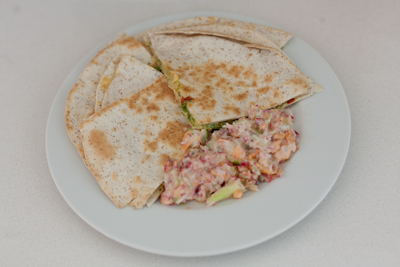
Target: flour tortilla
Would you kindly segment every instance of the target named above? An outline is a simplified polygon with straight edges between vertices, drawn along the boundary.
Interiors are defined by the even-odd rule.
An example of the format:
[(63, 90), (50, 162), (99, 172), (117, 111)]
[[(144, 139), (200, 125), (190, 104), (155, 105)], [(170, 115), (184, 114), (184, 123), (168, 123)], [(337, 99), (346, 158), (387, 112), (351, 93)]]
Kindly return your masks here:
[(96, 112), (100, 111), (103, 107), (103, 101), (104, 95), (114, 77), (115, 73), (116, 70), (121, 58), (121, 54), (112, 60), (112, 61), (108, 66), (101, 78), (96, 91), (96, 97), (95, 112)]
[(162, 76), (163, 74), (152, 67), (140, 62), (140, 61), (129, 55), (124, 55), (120, 61), (115, 71), (114, 77), (108, 87), (105, 91), (104, 96), (102, 103), (102, 107), (104, 108), (108, 106), (118, 100), (128, 96), (139, 91), (144, 88), (150, 85)]
[(129, 54), (146, 64), (153, 64), (154, 60), (145, 48), (131, 36), (122, 33), (108, 44), (95, 56), (82, 73), (74, 86), (69, 93), (67, 100), (65, 112), (66, 125), (68, 134), (72, 142), (77, 149), (81, 157), (84, 158), (84, 153), (81, 140), (81, 136), (79, 128), (79, 124), (95, 112), (96, 98), (96, 90), (101, 78), (107, 67), (114, 58), (121, 55)]
[(146, 46), (149, 44), (145, 42), (145, 38), (147, 34), (158, 31), (172, 30), (175, 29), (186, 27), (202, 25), (207, 25), (216, 23), (219, 18), (217, 17), (212, 17), (198, 16), (200, 17), (196, 17), (172, 22), (158, 26), (141, 33), (134, 35), (134, 38), (142, 44), (142, 45)]
[(239, 41), (243, 41), (249, 43), (277, 49), (281, 49), (276, 44), (263, 35), (258, 32), (251, 30), (240, 28), (228, 26), (218, 25), (202, 25), (200, 26), (186, 27), (178, 29), (165, 31), (161, 31), (161, 33), (177, 34), (181, 33), (191, 35), (199, 34), (206, 35), (211, 35), (230, 39), (234, 39)]
[(85, 121), (81, 123), (80, 127), (87, 165), (97, 180), (102, 189), (117, 207), (121, 208), (129, 204), (135, 208), (140, 209), (160, 185), (163, 181), (164, 167), (164, 159), (169, 158), (180, 159), (182, 155), (180, 144), (187, 124), (185, 116), (181, 114), (179, 105), (175, 100), (173, 92), (169, 89), (166, 78), (163, 76), (148, 87), (123, 99), (117, 101), (95, 114)]
[[(273, 42), (277, 46), (281, 48), (292, 38), (292, 34), (281, 30), (262, 25), (241, 21), (226, 18), (212, 17), (196, 17), (192, 18), (176, 21), (159, 26), (138, 34), (134, 36), (142, 45), (149, 49), (150, 45), (148, 34), (161, 31), (168, 31), (185, 28), (208, 26), (222, 26), (235, 28), (245, 30), (250, 30), (258, 33)], [(195, 29), (199, 31), (201, 29)]]
[(310, 78), (301, 73), (289, 58), (279, 49), (233, 41), (213, 36), (202, 35), (169, 34), (155, 33), (149, 35), (154, 52), (161, 62), (162, 67), (170, 81), (170, 86), (174, 91), (178, 100), (189, 96), (194, 99), (187, 103), (188, 119), (195, 128), (218, 128), (218, 123), (236, 119), (247, 115), (249, 107), (256, 104), (263, 109), (268, 109), (281, 105), (294, 98), (303, 96), (322, 89), (319, 85), (315, 84)]
[(289, 33), (278, 29), (262, 25), (246, 22), (231, 19), (227, 18), (220, 18), (218, 21), (218, 25), (235, 27), (250, 30), (255, 31), (263, 35), (274, 43), (279, 47), (281, 48), (292, 38), (292, 34)]

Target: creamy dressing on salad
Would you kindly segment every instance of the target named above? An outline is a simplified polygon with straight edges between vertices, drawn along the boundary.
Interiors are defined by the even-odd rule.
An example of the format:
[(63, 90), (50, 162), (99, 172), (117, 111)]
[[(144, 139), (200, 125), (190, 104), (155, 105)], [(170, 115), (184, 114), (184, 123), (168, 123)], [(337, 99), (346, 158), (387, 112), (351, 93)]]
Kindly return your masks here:
[(298, 134), (293, 128), (293, 115), (290, 108), (283, 109), (261, 110), (257, 105), (249, 109), (249, 116), (235, 121), (231, 124), (227, 123), (220, 129), (215, 131), (211, 134), (206, 130), (190, 130), (185, 133), (181, 146), (182, 151), (186, 152), (182, 160), (168, 160), (165, 166), (164, 182), (165, 190), (161, 196), (161, 203), (167, 205), (185, 203), (189, 200), (196, 200), (200, 202), (207, 202), (207, 206), (213, 205), (218, 201), (232, 196), (232, 195), (241, 197), (241, 193), (247, 190), (258, 191), (258, 182), (270, 182), (284, 174), (280, 164), (289, 159), (298, 148), (297, 144)]

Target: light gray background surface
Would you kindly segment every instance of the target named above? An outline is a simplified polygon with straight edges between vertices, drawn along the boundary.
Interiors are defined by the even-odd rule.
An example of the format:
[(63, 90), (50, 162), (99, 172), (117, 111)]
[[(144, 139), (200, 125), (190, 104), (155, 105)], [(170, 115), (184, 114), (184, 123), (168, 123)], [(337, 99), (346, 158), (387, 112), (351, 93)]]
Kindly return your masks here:
[[(0, 266), (264, 266), (400, 266), (400, 103), (400, 1), (221, 1), (217, 0), (189, 1), (4, 1), (0, 2), (0, 250)], [(99, 233), (84, 222), (71, 210), (57, 190), (48, 168), (45, 151), (45, 131), (48, 112), (58, 89), (73, 67), (91, 50), (120, 31), (145, 20), (168, 14), (201, 10), (211, 10), (238, 13), (267, 21), (301, 38), (312, 46), (327, 60), (338, 76), (345, 90), (349, 102), (352, 120), (352, 138), (346, 164), (337, 182), (325, 200), (305, 219), (288, 231), (265, 243), (242, 251), (215, 257), (189, 259), (159, 256), (135, 250), (115, 242)]]

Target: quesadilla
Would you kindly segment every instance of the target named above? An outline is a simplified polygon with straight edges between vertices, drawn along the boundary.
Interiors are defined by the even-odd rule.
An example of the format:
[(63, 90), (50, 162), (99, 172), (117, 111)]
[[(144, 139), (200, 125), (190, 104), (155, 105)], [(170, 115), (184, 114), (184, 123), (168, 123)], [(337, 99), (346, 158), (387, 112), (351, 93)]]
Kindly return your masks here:
[(216, 23), (219, 18), (217, 17), (212, 17), (198, 16), (200, 17), (196, 17), (177, 21), (175, 21), (165, 24), (152, 28), (144, 32), (134, 35), (134, 38), (143, 45), (146, 46), (149, 44), (145, 42), (145, 37), (150, 33), (158, 31), (171, 30), (186, 27), (202, 25), (207, 25)]
[(148, 204), (155, 201), (160, 190), (159, 186), (163, 183), (164, 163), (165, 158), (179, 159), (183, 156), (179, 146), (187, 125), (186, 118), (181, 113), (179, 105), (176, 101), (173, 93), (169, 88), (165, 76), (161, 76), (156, 82), (136, 93), (117, 101), (93, 115), (88, 119), (80, 124), (80, 129), (82, 136), (82, 143), (88, 168), (94, 175), (102, 189), (115, 205), (121, 208), (129, 204), (134, 207), (140, 209), (152, 197)]
[(213, 25), (203, 25), (199, 26), (187, 27), (173, 30), (163, 31), (163, 33), (176, 34), (182, 33), (185, 34), (195, 34), (210, 35), (242, 41), (267, 47), (271, 47), (276, 49), (280, 49), (276, 44), (263, 35), (255, 31), (251, 30), (234, 27), (229, 26)]
[(98, 53), (87, 66), (80, 76), (77, 82), (71, 90), (68, 96), (65, 112), (66, 125), (68, 134), (72, 142), (77, 149), (81, 157), (84, 158), (84, 153), (81, 141), (81, 135), (79, 129), (79, 124), (95, 112), (96, 98), (96, 91), (102, 75), (105, 71), (107, 67), (114, 58), (121, 55), (129, 54), (146, 64), (153, 64), (154, 60), (144, 47), (132, 37), (122, 33)]
[(209, 26), (222, 26), (245, 30), (249, 30), (257, 33), (263, 36), (273, 42), (277, 46), (281, 48), (292, 38), (291, 34), (281, 30), (262, 25), (241, 21), (226, 18), (212, 17), (203, 17), (201, 16), (192, 18), (176, 21), (159, 26), (138, 34), (134, 36), (141, 44), (147, 48), (151, 47), (150, 46), (150, 42), (148, 36), (148, 34), (161, 31), (167, 31), (179, 29), (196, 27)]
[(162, 69), (169, 81), (169, 85), (176, 95), (177, 100), (181, 102), (182, 108), (192, 126), (196, 128), (220, 128), (224, 122), (247, 116), (247, 111), (251, 105), (259, 105), (261, 109), (267, 109), (282, 105), (288, 105), (294, 103), (299, 99), (314, 92), (322, 90), (320, 86), (316, 84), (308, 77), (301, 73), (289, 58), (279, 49), (250, 44), (234, 40), (205, 35), (168, 34), (162, 33), (149, 34), (151, 42), (151, 47), (161, 64)]
[(106, 90), (104, 91), (104, 95), (102, 103), (102, 108), (104, 108), (118, 100), (128, 96), (150, 85), (163, 75), (162, 73), (151, 67), (141, 62), (133, 57), (129, 55), (123, 56), (118, 65), (113, 76), (113, 78)]

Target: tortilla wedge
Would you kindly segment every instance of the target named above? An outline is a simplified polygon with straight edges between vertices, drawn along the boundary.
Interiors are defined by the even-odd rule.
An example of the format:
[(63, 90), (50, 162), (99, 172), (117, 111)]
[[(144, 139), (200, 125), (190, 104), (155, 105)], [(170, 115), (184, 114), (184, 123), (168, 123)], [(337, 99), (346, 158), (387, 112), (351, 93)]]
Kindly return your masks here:
[(145, 48), (131, 36), (122, 33), (108, 44), (95, 56), (82, 73), (74, 86), (71, 90), (68, 96), (66, 105), (65, 114), (66, 125), (68, 134), (72, 142), (77, 149), (80, 155), (84, 160), (84, 153), (81, 140), (81, 136), (79, 128), (79, 124), (95, 112), (97, 86), (100, 81), (102, 75), (109, 64), (115, 57), (127, 54), (131, 55), (146, 64), (153, 64), (154, 60)]
[[(205, 29), (196, 28), (198, 29), (193, 29), (193, 27), (217, 26), (221, 26), (244, 30), (249, 30), (253, 32), (256, 32), (271, 41), (281, 49), (292, 37), (290, 33), (277, 29), (262, 25), (241, 21), (226, 18), (212, 17), (203, 17), (202, 16), (176, 21), (159, 26), (133, 36), (150, 51), (150, 42), (148, 36), (148, 34), (161, 31), (172, 31), (172, 30), (192, 28), (192, 30), (201, 31)], [(211, 31), (209, 27), (207, 31)]]
[(141, 62), (133, 57), (129, 55), (124, 55), (121, 59), (116, 69), (112, 80), (107, 88), (104, 92), (104, 96), (102, 102), (102, 108), (106, 107), (118, 100), (128, 96), (150, 85), (162, 76), (163, 74), (155, 69)]
[(227, 121), (233, 120), (248, 115), (247, 111), (250, 106), (257, 104), (263, 109), (268, 109), (281, 105), (293, 103), (296, 98), (310, 95), (314, 92), (322, 90), (320, 86), (316, 84), (308, 77), (301, 73), (289, 58), (279, 49), (246, 43), (235, 40), (230, 40), (209, 35), (177, 34), (168, 34), (162, 33), (149, 34), (153, 51), (161, 63), (161, 68), (168, 78), (170, 87), (174, 92), (177, 100), (181, 101), (182, 109), (192, 126), (196, 128), (219, 128)]
[(180, 143), (184, 134), (184, 129), (187, 125), (186, 118), (181, 113), (179, 104), (175, 100), (173, 92), (169, 89), (166, 78), (162, 76), (156, 82), (136, 93), (115, 102), (92, 116), (80, 124), (80, 129), (82, 136), (82, 143), (85, 153), (85, 158), (88, 167), (97, 180), (101, 188), (117, 207), (121, 208), (129, 204), (135, 208), (140, 209), (152, 197), (149, 205), (158, 198), (156, 189), (163, 183), (164, 163), (165, 158), (182, 158)]
[(213, 25), (202, 25), (200, 26), (188, 27), (172, 30), (165, 31), (159, 32), (165, 34), (179, 34), (194, 35), (198, 34), (203, 35), (208, 35), (226, 38), (252, 44), (259, 45), (266, 47), (270, 47), (276, 49), (280, 49), (276, 44), (267, 38), (263, 35), (255, 31), (234, 27), (229, 26)]

